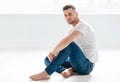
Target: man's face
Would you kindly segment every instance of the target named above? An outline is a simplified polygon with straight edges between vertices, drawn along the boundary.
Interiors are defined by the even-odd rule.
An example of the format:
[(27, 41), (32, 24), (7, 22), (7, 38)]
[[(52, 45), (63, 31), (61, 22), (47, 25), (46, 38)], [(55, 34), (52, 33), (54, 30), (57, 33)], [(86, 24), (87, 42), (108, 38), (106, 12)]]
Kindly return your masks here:
[(78, 16), (77, 12), (71, 8), (70, 8), (66, 10), (64, 10), (64, 15), (66, 20), (69, 24), (73, 24)]

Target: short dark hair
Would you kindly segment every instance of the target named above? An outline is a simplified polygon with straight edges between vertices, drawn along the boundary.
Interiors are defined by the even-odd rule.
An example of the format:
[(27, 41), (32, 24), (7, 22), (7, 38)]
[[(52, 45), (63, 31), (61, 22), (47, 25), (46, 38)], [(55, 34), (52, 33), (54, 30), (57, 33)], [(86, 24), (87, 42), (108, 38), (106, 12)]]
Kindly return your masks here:
[(71, 8), (74, 10), (76, 10), (76, 8), (72, 5), (66, 5), (63, 7), (63, 11), (68, 9)]

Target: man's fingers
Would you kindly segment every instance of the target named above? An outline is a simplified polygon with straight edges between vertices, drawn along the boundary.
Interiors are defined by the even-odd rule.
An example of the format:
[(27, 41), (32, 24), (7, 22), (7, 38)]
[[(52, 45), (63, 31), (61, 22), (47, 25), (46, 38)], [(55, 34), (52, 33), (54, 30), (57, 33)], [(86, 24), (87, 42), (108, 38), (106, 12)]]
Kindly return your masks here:
[(53, 55), (49, 54), (48, 57), (49, 61), (53, 61), (54, 57)]

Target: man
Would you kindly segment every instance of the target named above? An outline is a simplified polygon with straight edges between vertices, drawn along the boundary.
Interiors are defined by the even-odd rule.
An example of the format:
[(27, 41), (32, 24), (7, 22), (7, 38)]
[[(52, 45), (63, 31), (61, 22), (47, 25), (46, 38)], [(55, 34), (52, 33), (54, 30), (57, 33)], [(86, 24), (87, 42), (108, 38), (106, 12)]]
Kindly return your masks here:
[(49, 79), (52, 74), (56, 71), (56, 72), (61, 73), (61, 75), (65, 78), (66, 78), (70, 77), (73, 73), (74, 72), (78, 74), (83, 75), (89, 74), (93, 70), (94, 66), (98, 59), (97, 50), (96, 48), (94, 34), (92, 29), (89, 25), (82, 21), (78, 18), (78, 14), (74, 6), (70, 5), (67, 5), (63, 7), (63, 10), (65, 18), (68, 23), (69, 24), (73, 26), (73, 27), (70, 31), (68, 36), (64, 37), (53, 50), (49, 53), (48, 57), (45, 58), (45, 63), (47, 67), (46, 66), (45, 70), (40, 73), (30, 76), (30, 79), (35, 80), (40, 80)]

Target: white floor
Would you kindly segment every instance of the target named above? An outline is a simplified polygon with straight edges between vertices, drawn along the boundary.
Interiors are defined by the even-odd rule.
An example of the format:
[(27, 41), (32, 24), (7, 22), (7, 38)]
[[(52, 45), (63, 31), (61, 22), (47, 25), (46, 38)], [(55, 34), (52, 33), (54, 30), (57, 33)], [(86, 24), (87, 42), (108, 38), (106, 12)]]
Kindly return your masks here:
[[(45, 56), (47, 55), (48, 51), (40, 50), (0, 50), (0, 82), (33, 82), (28, 78), (30, 74), (31, 75), (37, 73), (43, 70), (44, 70), (45, 66), (43, 61)], [(65, 79), (59, 74), (58, 73), (54, 73), (49, 80), (38, 81), (41, 82), (54, 82), (52, 81), (61, 82), (120, 82), (120, 63), (119, 65), (120, 59), (120, 51), (118, 50), (99, 50), (99, 62), (97, 63), (96, 64), (94, 71), (89, 75), (74, 75), (69, 78)]]

